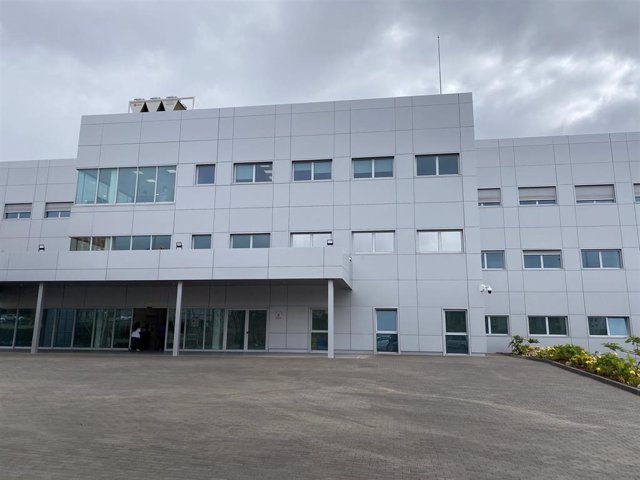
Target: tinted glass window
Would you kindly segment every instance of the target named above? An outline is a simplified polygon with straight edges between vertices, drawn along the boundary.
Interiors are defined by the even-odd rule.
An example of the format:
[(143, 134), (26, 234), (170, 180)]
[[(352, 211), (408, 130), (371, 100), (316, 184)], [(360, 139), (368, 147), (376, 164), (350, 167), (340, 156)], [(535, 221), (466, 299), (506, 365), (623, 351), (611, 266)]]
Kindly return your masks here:
[(484, 255), (486, 255), (486, 268), (493, 269), (500, 269), (504, 268), (504, 256), (503, 252), (488, 252)]
[(542, 256), (543, 258), (543, 264), (544, 268), (561, 268), (561, 255), (559, 254), (546, 254)]
[(614, 250), (606, 250), (601, 252), (602, 260), (602, 268), (621, 268), (621, 264), (620, 251)]
[(193, 235), (192, 240), (192, 248), (197, 249), (211, 249), (211, 235)]
[(174, 196), (175, 186), (176, 166), (166, 166), (164, 167), (158, 167), (157, 178), (157, 183), (155, 201), (158, 202), (174, 202)]
[(397, 331), (397, 310), (376, 310), (376, 319), (377, 331), (388, 331), (393, 332)]
[(132, 236), (131, 249), (134, 250), (150, 250), (150, 240), (151, 240), (150, 236)]
[(136, 199), (136, 203), (146, 203), (153, 202), (155, 197), (156, 173), (156, 167), (143, 167), (138, 169), (138, 173)]
[(137, 168), (120, 168), (119, 171), (118, 180), (117, 203), (134, 203), (135, 191), (137, 179)]
[(446, 175), (457, 174), (459, 173), (458, 166), (458, 155), (438, 155), (439, 165), (439, 175)]
[(166, 250), (170, 249), (171, 245), (171, 235), (156, 235), (152, 237), (152, 250)]
[(441, 252), (462, 252), (462, 237), (461, 232), (457, 231), (441, 231)]
[(328, 315), (326, 310), (312, 310), (312, 330), (324, 331), (328, 330)]
[(311, 247), (312, 243), (311, 234), (291, 234), (291, 246), (298, 248)]
[(115, 203), (116, 199), (117, 185), (117, 169), (113, 168), (114, 169), (100, 169), (99, 174), (99, 178), (97, 192), (97, 203)]
[(508, 317), (504, 316), (490, 316), (491, 334), (508, 334)]
[(445, 316), (446, 332), (458, 333), (467, 331), (466, 324), (466, 312), (462, 311), (446, 311)]
[(541, 257), (538, 255), (525, 255), (524, 258), (524, 267), (527, 268), (542, 268)]
[(609, 317), (608, 320), (609, 330), (609, 334), (613, 336), (628, 336), (629, 334), (628, 323), (627, 318), (621, 317)]
[(270, 163), (255, 164), (255, 182), (272, 182), (272, 164)]
[(232, 235), (232, 248), (250, 248), (251, 244), (251, 235)]
[(419, 232), (418, 236), (419, 242), (419, 250), (422, 252), (438, 252), (439, 248), (438, 243), (438, 232), (430, 232), (426, 231), (424, 232)]
[(294, 174), (294, 181), (298, 181), (311, 180), (312, 170), (312, 166), (311, 162), (293, 162)]
[(371, 232), (358, 232), (353, 234), (353, 248), (354, 252), (373, 252), (373, 236)]
[(529, 333), (533, 335), (537, 334), (545, 335), (547, 334), (546, 327), (546, 321), (545, 317), (539, 317), (533, 316), (528, 318), (529, 328)]
[(416, 156), (417, 168), (417, 176), (425, 176), (436, 175), (436, 156)]
[(374, 236), (375, 246), (375, 252), (394, 252), (394, 232), (375, 232)]
[(549, 335), (566, 335), (567, 333), (566, 325), (566, 321), (565, 317), (548, 317), (549, 329)]
[(98, 169), (90, 169), (88, 170), (79, 170), (78, 175), (78, 180), (76, 198), (76, 204), (90, 204), (95, 203)]
[(331, 169), (332, 161), (315, 161), (314, 164), (314, 180), (327, 180), (331, 179)]
[(606, 317), (588, 317), (589, 335), (607, 335)]
[(382, 159), (375, 159), (374, 164), (374, 175), (376, 178), (385, 177), (393, 177), (393, 159), (389, 158), (384, 158)]
[(269, 248), (270, 246), (270, 235), (268, 234), (255, 234), (257, 235), (253, 235), (253, 248)]
[(114, 236), (112, 242), (112, 250), (130, 250), (131, 246), (131, 237), (129, 236)]
[(372, 178), (372, 159), (360, 159), (358, 160), (353, 160), (353, 178)]
[(254, 168), (253, 164), (235, 164), (235, 181), (238, 183), (244, 183), (253, 182), (253, 168)]
[(211, 164), (212, 165), (197, 165), (196, 170), (196, 183), (201, 185), (204, 184), (214, 184), (215, 180), (215, 165)]
[(582, 250), (582, 258), (583, 268), (599, 268), (600, 266), (599, 252), (592, 250)]

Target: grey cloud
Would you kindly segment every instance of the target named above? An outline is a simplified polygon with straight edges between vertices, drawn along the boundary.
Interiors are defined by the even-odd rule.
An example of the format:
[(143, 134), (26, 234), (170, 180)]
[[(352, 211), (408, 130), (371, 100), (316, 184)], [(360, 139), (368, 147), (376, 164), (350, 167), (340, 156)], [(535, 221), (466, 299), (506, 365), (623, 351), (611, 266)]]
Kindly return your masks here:
[(423, 2), (321, 1), (317, 2), (91, 1), (0, 1), (1, 82), (0, 159), (74, 157), (80, 115), (122, 112), (132, 97), (163, 95), (195, 95), (199, 107), (259, 104), (438, 93), (436, 33), (442, 37), (443, 90), (474, 92), (477, 138), (640, 129), (640, 1), (482, 1), (466, 0)]

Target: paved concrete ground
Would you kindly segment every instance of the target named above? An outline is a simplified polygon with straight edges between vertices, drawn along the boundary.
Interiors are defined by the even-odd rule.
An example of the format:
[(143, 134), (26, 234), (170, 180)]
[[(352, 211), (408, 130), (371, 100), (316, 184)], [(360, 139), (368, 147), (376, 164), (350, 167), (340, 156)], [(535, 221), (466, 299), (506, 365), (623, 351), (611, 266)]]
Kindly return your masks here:
[(640, 399), (631, 394), (545, 364), (506, 357), (471, 358), (388, 356), (329, 359), (316, 357), (183, 356), (178, 358), (140, 354), (29, 354), (0, 353), (0, 477), (4, 479), (226, 479), (249, 478), (271, 479), (420, 478), (450, 479), (513, 478), (640, 478)]

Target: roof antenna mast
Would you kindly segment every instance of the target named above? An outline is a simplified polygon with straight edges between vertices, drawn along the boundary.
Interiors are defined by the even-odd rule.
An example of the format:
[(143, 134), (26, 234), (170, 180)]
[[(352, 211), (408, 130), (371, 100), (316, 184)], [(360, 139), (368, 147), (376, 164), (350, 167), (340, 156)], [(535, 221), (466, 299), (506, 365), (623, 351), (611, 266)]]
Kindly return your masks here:
[(438, 55), (438, 59), (439, 79), (439, 89), (441, 95), (442, 93), (442, 84), (441, 69), (440, 50), (440, 37), (441, 36), (437, 35)]

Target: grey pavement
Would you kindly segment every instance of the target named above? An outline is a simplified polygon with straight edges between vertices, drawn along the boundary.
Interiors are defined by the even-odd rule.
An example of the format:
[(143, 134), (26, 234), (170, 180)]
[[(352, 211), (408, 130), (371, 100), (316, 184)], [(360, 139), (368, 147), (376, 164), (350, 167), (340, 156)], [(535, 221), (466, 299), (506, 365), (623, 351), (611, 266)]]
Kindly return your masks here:
[(4, 479), (231, 479), (248, 478), (271, 479), (419, 479), (547, 478), (562, 479), (615, 477), (619, 479), (640, 478), (640, 399), (631, 394), (542, 363), (497, 356), (471, 357), (384, 356), (328, 359), (315, 356), (242, 356), (224, 355), (172, 357), (148, 354), (50, 353), (38, 354), (0, 353), (0, 477)]

